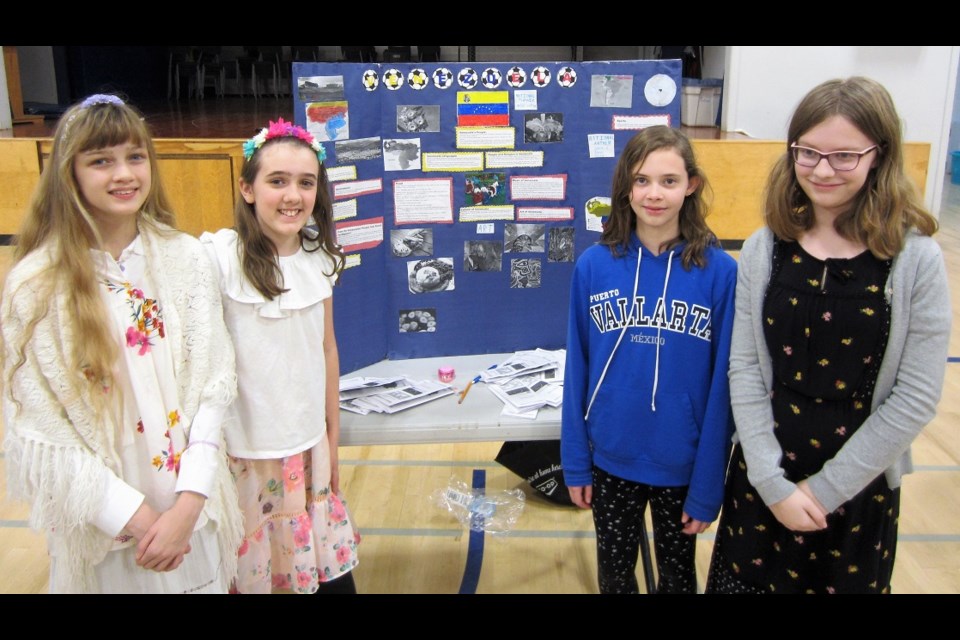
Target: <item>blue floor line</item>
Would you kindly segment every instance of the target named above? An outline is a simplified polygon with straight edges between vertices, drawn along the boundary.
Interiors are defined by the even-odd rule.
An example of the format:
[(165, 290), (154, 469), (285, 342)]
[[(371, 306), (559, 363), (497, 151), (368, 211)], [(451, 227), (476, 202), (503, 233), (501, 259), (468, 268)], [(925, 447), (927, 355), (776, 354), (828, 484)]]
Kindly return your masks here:
[[(473, 513), (471, 527), (466, 564), (462, 581), (459, 590), (459, 594), (475, 594), (479, 579), (483, 561), (484, 541), (485, 534), (482, 527), (484, 516), (480, 513)], [(481, 469), (474, 469), (473, 474), (472, 489), (481, 491), (485, 489), (485, 471)]]
[(960, 362), (960, 356), (953, 356), (947, 358), (947, 362), (950, 363), (956, 363)]

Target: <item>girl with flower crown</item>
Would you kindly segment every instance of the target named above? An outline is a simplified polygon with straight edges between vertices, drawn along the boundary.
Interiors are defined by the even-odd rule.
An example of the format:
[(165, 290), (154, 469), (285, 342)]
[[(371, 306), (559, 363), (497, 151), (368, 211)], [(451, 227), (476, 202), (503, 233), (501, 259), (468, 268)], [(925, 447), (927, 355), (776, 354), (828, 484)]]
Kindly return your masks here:
[(236, 392), (234, 352), (222, 319), (221, 303), (212, 266), (197, 240), (172, 228), (173, 220), (159, 179), (155, 149), (141, 115), (114, 95), (94, 95), (66, 111), (57, 128), (50, 157), (18, 237), (15, 258), (0, 301), (0, 330), (3, 340), (3, 404), (8, 492), (31, 503), (31, 524), (48, 535), (51, 592), (142, 593), (226, 592), (236, 569), (235, 549), (242, 535), (241, 516), (222, 441), (222, 419)]
[(239, 566), (235, 589), (242, 593), (269, 593), (273, 590), (301, 593), (356, 593), (351, 571), (356, 565), (359, 536), (349, 518), (340, 493), (338, 459), (339, 421), (339, 360), (333, 325), (332, 287), (343, 267), (343, 254), (333, 241), (332, 209), (324, 165), (325, 151), (308, 131), (279, 119), (243, 145), (245, 160), (239, 182), (241, 195), (235, 209), (235, 227), (200, 237), (217, 266), (226, 322), (236, 349), (239, 394), (229, 413), (227, 447), (244, 514), (244, 538), (237, 551)]

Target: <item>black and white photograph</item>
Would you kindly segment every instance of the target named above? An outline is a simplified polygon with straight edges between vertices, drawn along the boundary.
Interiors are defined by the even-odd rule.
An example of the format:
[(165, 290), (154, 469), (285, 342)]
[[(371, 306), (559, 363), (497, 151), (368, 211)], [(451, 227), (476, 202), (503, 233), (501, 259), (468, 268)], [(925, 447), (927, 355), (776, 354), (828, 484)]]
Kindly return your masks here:
[(416, 294), (449, 291), (455, 290), (454, 271), (454, 263), (453, 258), (444, 257), (407, 262), (409, 292)]
[(592, 75), (591, 80), (591, 92), (590, 107), (611, 107), (628, 108), (632, 107), (633, 76), (627, 75)]
[(563, 113), (530, 113), (524, 115), (524, 143), (548, 143), (563, 142), (564, 136)]
[(545, 224), (506, 223), (504, 227), (504, 253), (515, 253), (534, 252), (543, 253), (545, 249), (544, 243)]
[(526, 258), (520, 259), (511, 259), (510, 284), (510, 288), (536, 288), (540, 287), (541, 279), (541, 271), (542, 267), (540, 259)]
[(297, 82), (299, 97), (303, 102), (333, 102), (346, 100), (344, 92), (344, 81), (342, 76), (311, 76), (307, 77), (298, 77)]
[(353, 140), (335, 141), (335, 151), (337, 164), (345, 164), (358, 161), (376, 159), (382, 156), (381, 137), (370, 137)]
[(565, 227), (554, 227), (549, 229), (549, 237), (548, 262), (574, 262), (574, 227), (570, 226)]
[(502, 265), (503, 243), (496, 241), (464, 241), (464, 271), (501, 271)]
[(436, 309), (430, 308), (401, 310), (399, 312), (399, 333), (426, 332), (435, 332), (437, 329), (437, 314)]
[(383, 145), (384, 171), (395, 171), (420, 170), (421, 166), (420, 143), (420, 138), (411, 138), (407, 139), (384, 139)]
[(394, 229), (390, 231), (391, 251), (392, 255), (398, 258), (428, 256), (433, 256), (433, 230), (424, 228), (413, 228), (409, 229)]
[(397, 132), (404, 133), (427, 132), (440, 132), (440, 105), (397, 105)]

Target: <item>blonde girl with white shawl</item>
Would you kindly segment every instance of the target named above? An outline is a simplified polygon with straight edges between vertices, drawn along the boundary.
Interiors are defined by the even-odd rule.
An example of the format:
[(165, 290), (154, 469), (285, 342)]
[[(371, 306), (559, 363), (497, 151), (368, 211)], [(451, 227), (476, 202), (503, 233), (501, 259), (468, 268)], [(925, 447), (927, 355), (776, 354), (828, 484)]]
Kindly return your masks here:
[(234, 352), (222, 320), (220, 296), (211, 266), (197, 239), (177, 231), (160, 182), (155, 149), (142, 116), (114, 95), (94, 95), (65, 112), (57, 128), (52, 150), (18, 238), (14, 261), (0, 300), (3, 346), (3, 407), (8, 493), (31, 504), (31, 526), (46, 534), (51, 558), (50, 592), (145, 593), (225, 592), (234, 575), (241, 528), (236, 491), (227, 469), (222, 434), (223, 411), (236, 395)]

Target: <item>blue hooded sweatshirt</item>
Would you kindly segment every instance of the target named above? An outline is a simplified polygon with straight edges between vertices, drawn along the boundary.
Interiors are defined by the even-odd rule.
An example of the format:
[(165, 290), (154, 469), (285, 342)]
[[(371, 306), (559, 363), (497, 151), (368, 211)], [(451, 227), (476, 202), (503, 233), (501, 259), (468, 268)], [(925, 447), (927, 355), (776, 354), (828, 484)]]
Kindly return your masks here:
[[(562, 414), (561, 457), (567, 486), (591, 486), (593, 465), (624, 479), (655, 486), (690, 486), (683, 511), (697, 520), (708, 522), (715, 520), (722, 505), (726, 467), (730, 452), (733, 429), (727, 373), (734, 313), (736, 261), (717, 246), (706, 249), (706, 268), (693, 267), (687, 272), (682, 265), (683, 243), (655, 257), (633, 233), (625, 255), (614, 257), (607, 246), (595, 245), (582, 254), (575, 267), (572, 282)], [(636, 305), (630, 305), (636, 281)]]

